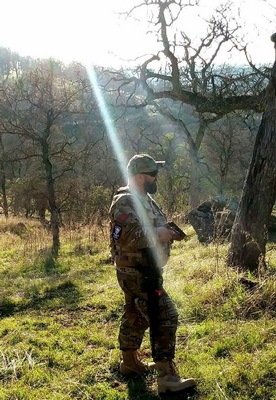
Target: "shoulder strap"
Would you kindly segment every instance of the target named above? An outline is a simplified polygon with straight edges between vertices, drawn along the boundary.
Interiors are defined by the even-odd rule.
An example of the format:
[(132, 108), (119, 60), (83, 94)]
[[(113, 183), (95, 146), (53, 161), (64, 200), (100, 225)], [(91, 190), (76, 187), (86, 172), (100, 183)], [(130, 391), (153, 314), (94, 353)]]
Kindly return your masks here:
[(125, 187), (121, 187), (117, 190), (116, 194), (124, 194), (122, 193), (130, 194), (130, 188), (127, 186), (123, 186)]
[(154, 206), (162, 216), (166, 217), (166, 216), (162, 210), (160, 208), (154, 199), (149, 195), (147, 196), (151, 199), (150, 200)]

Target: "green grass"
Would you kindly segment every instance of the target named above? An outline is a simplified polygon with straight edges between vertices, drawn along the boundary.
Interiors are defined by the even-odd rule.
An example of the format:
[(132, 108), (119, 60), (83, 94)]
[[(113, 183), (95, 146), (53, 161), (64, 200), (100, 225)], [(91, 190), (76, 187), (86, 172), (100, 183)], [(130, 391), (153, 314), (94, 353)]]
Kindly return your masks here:
[[(83, 399), (124, 400), (157, 400), (155, 373), (143, 378), (127, 379), (121, 376), (118, 370), (120, 355), (117, 343), (118, 328), (123, 307), (123, 296), (118, 287), (113, 266), (109, 264), (108, 233), (94, 228), (62, 232), (62, 246), (59, 260), (52, 260), (47, 251), (51, 238), (36, 224), (32, 225), (24, 221), (26, 228), (23, 233), (10, 228), (18, 222), (10, 223), (1, 221), (0, 229), (0, 400), (47, 400)], [(186, 241), (174, 244), (170, 261), (164, 271), (165, 286), (177, 305), (179, 312), (179, 325), (177, 336), (176, 362), (181, 375), (196, 377), (198, 390), (188, 399), (201, 400), (276, 400), (276, 353), (275, 292), (276, 250), (271, 243), (268, 247), (268, 269), (257, 276), (240, 274), (224, 265), (228, 246), (218, 244), (206, 246), (199, 244), (191, 227), (184, 227), (189, 236)], [(242, 276), (256, 280), (257, 285), (251, 290), (239, 281)], [(144, 357), (150, 359), (149, 338), (146, 334), (142, 350)], [(167, 396), (169, 400), (177, 396)]]

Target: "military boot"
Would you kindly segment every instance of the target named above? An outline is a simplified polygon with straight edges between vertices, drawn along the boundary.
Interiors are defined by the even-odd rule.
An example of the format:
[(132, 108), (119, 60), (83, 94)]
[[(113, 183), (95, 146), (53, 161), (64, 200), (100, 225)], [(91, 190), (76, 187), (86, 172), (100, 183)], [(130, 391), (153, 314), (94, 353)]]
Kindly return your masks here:
[(123, 351), (122, 354), (122, 360), (120, 364), (120, 371), (124, 376), (135, 374), (144, 374), (149, 372), (156, 367), (154, 362), (148, 363), (144, 363), (140, 361), (137, 350), (132, 350), (134, 351)]
[(195, 380), (192, 378), (185, 379), (181, 379), (176, 372), (174, 364), (172, 361), (163, 360), (156, 362), (156, 368), (158, 372), (158, 377), (157, 381), (158, 385), (158, 393), (160, 394), (168, 392), (176, 392), (195, 387), (196, 385)]

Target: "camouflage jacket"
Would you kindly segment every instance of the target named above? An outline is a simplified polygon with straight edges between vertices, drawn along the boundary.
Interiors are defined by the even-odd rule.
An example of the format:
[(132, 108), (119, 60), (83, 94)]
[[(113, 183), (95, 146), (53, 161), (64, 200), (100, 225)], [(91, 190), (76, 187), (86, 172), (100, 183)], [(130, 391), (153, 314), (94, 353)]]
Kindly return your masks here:
[(150, 195), (144, 196), (132, 190), (130, 191), (129, 187), (123, 187), (118, 190), (113, 199), (109, 212), (110, 219), (111, 223), (110, 232), (111, 249), (113, 258), (117, 265), (129, 265), (141, 256), (141, 250), (147, 248), (158, 247), (158, 254), (161, 256), (163, 267), (168, 259), (170, 251), (170, 243), (159, 243), (155, 228), (166, 225), (167, 221), (166, 217), (157, 205)]

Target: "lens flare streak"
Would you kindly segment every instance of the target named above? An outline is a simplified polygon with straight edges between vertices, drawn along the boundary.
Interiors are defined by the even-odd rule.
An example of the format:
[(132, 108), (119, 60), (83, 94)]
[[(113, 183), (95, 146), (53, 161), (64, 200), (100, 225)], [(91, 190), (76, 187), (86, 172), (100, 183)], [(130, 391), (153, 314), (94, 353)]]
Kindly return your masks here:
[[(108, 136), (110, 140), (115, 154), (119, 162), (119, 166), (123, 177), (127, 182), (127, 164), (123, 148), (118, 137), (103, 96), (99, 86), (97, 76), (95, 71), (93, 67), (86, 67), (87, 73), (103, 119), (107, 132)], [(156, 230), (152, 226), (146, 213), (145, 209), (135, 194), (132, 197), (134, 202), (134, 206), (139, 219), (146, 237), (149, 244), (156, 243), (156, 246), (152, 247), (154, 257), (156, 261), (157, 265), (160, 265), (160, 258), (162, 251), (158, 241)]]

